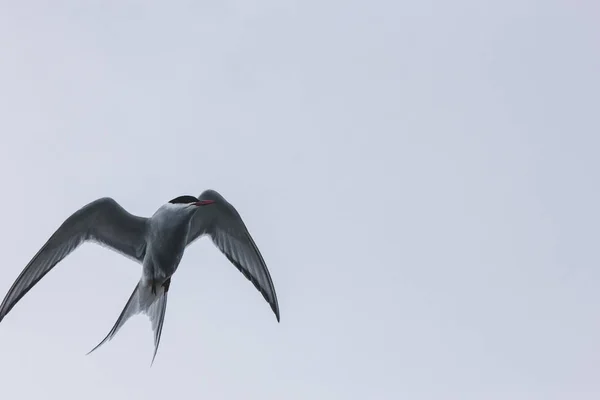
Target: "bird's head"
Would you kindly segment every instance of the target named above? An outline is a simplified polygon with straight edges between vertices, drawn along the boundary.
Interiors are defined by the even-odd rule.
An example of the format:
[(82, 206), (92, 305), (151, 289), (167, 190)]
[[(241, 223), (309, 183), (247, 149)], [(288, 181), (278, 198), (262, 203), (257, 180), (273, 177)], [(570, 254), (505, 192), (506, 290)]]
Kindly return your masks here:
[(215, 200), (200, 200), (193, 196), (188, 195), (184, 195), (173, 199), (168, 202), (174, 207), (180, 208), (183, 210), (189, 210), (190, 212), (195, 211), (200, 207), (208, 205), (215, 203)]

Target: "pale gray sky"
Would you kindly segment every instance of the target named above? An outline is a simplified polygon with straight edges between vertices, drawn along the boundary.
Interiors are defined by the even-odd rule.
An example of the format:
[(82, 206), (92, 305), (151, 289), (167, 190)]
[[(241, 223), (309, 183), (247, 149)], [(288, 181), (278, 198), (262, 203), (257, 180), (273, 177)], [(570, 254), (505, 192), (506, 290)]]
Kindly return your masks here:
[(133, 213), (147, 216), (172, 197), (215, 188), (239, 209), (265, 258), (277, 289), (281, 311), (280, 325), (261, 295), (206, 238), (189, 248), (172, 283), (161, 346), (152, 369), (152, 332), (146, 317), (132, 318), (113, 340), (88, 357), (84, 356), (111, 328), (140, 276), (140, 268), (134, 262), (93, 244), (81, 247), (41, 281), (0, 324), (2, 399), (237, 399), (586, 400), (600, 397), (600, 210), (599, 170), (600, 130), (600, 7), (597, 1), (343, 1), (218, 1), (3, 1), (0, 6), (0, 175), (4, 189), (0, 206), (5, 211), (0, 236), (5, 257), (0, 272), (0, 297), (4, 295), (27, 262), (70, 213), (100, 196), (111, 196)]

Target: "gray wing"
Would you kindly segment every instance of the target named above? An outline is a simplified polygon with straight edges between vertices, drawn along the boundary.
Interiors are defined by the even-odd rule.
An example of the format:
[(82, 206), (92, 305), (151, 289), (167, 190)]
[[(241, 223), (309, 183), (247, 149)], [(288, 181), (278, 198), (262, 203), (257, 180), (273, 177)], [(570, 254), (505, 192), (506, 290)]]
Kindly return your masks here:
[(78, 210), (65, 220), (27, 265), (10, 288), (0, 307), (0, 322), (21, 298), (58, 263), (86, 241), (91, 241), (105, 246), (141, 263), (145, 252), (145, 243), (146, 219), (130, 214), (111, 198), (102, 198), (92, 202)]
[(200, 207), (193, 217), (188, 238), (188, 245), (204, 234), (208, 234), (214, 243), (229, 260), (259, 291), (271, 307), (278, 321), (280, 320), (278, 301), (272, 279), (262, 256), (237, 210), (217, 192), (213, 190), (206, 190), (199, 196), (199, 200), (212, 200), (216, 202), (208, 206)]

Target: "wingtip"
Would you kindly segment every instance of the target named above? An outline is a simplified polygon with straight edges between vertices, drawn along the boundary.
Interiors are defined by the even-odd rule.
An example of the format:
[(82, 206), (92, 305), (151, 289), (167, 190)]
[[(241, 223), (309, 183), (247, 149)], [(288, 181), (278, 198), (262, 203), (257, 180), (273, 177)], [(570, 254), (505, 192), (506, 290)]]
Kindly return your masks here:
[(152, 367), (156, 357), (158, 349), (158, 346), (155, 346), (155, 348), (152, 360), (151, 361), (150, 368)]
[(276, 317), (278, 323), (280, 323), (280, 316), (279, 307), (277, 303), (276, 302), (274, 303), (270, 303), (271, 308)]
[(86, 356), (90, 355), (93, 352), (103, 345), (107, 340), (105, 339), (102, 341), (93, 348), (88, 352), (87, 351)]
[(94, 347), (94, 348), (86, 353), (85, 356), (88, 356), (92, 353), (98, 348), (96, 347)]

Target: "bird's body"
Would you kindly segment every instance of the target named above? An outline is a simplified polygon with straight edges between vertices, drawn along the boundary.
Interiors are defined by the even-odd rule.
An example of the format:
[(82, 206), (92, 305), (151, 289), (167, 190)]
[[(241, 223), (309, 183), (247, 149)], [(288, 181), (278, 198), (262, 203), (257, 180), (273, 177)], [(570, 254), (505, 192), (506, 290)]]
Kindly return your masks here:
[(273, 284), (263, 259), (237, 211), (217, 191), (207, 190), (197, 198), (193, 196), (180, 196), (163, 205), (149, 218), (138, 217), (127, 212), (112, 198), (101, 198), (83, 207), (68, 218), (33, 258), (16, 280), (0, 306), (0, 322), (16, 303), (47, 273), (58, 263), (85, 241), (94, 241), (121, 253), (142, 265), (141, 277), (123, 310), (110, 332), (92, 351), (111, 339), (131, 316), (141, 313), (147, 314), (151, 322), (155, 338), (154, 360), (159, 344), (171, 280), (181, 261), (186, 247), (202, 235), (207, 234), (212, 238), (213, 242), (226, 256), (255, 286), (269, 303), (279, 322), (279, 309)]
[(181, 207), (168, 203), (158, 209), (155, 213), (148, 221), (147, 244), (146, 253), (143, 262), (143, 279), (145, 283), (153, 281), (159, 284), (163, 284), (165, 280), (171, 277), (175, 272), (182, 258), (185, 249), (187, 245), (187, 241), (190, 228), (191, 218), (194, 215)]

